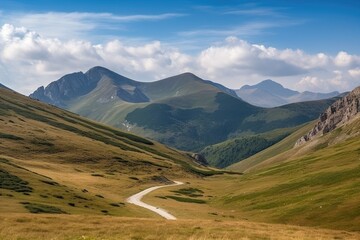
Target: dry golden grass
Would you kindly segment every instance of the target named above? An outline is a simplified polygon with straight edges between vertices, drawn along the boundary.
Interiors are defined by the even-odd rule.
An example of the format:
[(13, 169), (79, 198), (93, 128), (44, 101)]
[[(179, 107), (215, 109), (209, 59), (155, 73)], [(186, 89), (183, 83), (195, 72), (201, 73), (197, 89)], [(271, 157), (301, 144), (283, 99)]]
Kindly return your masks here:
[(168, 240), (191, 239), (260, 239), (297, 240), (304, 239), (314, 240), (319, 239), (360, 239), (360, 234), (351, 232), (311, 228), (274, 224), (257, 223), (245, 221), (228, 222), (224, 221), (196, 220), (184, 220), (172, 221), (136, 218), (108, 217), (88, 215), (55, 215), (10, 214), (5, 217), (1, 215), (0, 220), (1, 227), (0, 234), (0, 240), (15, 240), (20, 239), (43, 240), (47, 240), (51, 239), (56, 240), (65, 239), (69, 240), (94, 239), (112, 240), (119, 239), (152, 239), (157, 240), (166, 239)]

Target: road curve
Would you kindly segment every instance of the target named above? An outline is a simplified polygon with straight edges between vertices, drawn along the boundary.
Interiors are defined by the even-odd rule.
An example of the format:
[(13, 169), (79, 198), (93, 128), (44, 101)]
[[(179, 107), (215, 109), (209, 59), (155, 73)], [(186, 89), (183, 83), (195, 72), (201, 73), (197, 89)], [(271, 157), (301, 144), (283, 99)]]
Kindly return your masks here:
[(176, 217), (172, 215), (165, 210), (151, 205), (145, 203), (141, 201), (142, 197), (151, 192), (160, 188), (175, 186), (182, 185), (183, 183), (178, 181), (174, 181), (174, 184), (159, 186), (151, 187), (140, 192), (134, 195), (133, 195), (127, 199), (127, 202), (133, 204), (150, 210), (158, 214), (166, 219), (171, 220), (176, 220)]

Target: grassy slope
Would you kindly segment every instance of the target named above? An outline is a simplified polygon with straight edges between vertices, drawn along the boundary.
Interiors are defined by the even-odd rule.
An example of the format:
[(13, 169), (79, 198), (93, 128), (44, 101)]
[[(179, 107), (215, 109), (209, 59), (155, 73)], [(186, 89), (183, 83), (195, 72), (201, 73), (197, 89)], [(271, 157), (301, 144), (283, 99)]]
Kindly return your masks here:
[[(157, 143), (87, 120), (76, 115), (41, 103), (7, 90), (0, 89), (0, 167), (2, 176), (1, 187), (1, 198), (4, 203), (0, 207), (0, 212), (26, 212), (26, 206), (31, 207), (37, 204), (49, 205), (68, 213), (83, 213), (134, 216), (152, 216), (151, 212), (142, 214), (140, 210), (135, 207), (124, 204), (124, 199), (133, 193), (149, 185), (157, 184), (155, 176), (165, 176), (172, 179), (185, 178), (191, 179), (200, 175), (212, 174), (217, 172), (197, 166), (184, 154)], [(32, 189), (27, 192), (22, 191), (27, 187)]]
[[(183, 218), (240, 219), (246, 219), (250, 221), (260, 221), (312, 226), (360, 231), (360, 208), (358, 204), (360, 197), (360, 171), (359, 167), (360, 151), (360, 118), (335, 131), (299, 148), (291, 149), (271, 158), (264, 162), (252, 171), (241, 176), (215, 176), (205, 181), (192, 181), (187, 187), (200, 189), (203, 193), (199, 196), (191, 198), (206, 200), (207, 204), (198, 204), (196, 214), (188, 204), (169, 200), (163, 198), (174, 194), (170, 189), (164, 189), (145, 197), (146, 200), (168, 209)], [(283, 142), (279, 144), (285, 147), (290, 146)], [(177, 210), (180, 205), (181, 211)], [(291, 138), (295, 138), (294, 134)]]
[(301, 127), (296, 131), (284, 139), (270, 147), (265, 149), (262, 151), (252, 156), (237, 163), (233, 164), (226, 168), (236, 171), (241, 172), (246, 172), (253, 167), (266, 160), (293, 148), (294, 145), (297, 140), (298, 139), (309, 131), (313, 126), (313, 122), (306, 124)]
[(341, 239), (354, 240), (360, 238), (360, 234), (350, 232), (319, 229), (276, 224), (260, 224), (247, 221), (232, 222), (201, 220), (184, 220), (172, 221), (148, 219), (110, 217), (98, 216), (67, 216), (62, 215), (54, 216), (44, 215), (34, 218), (26, 214), (18, 214), (10, 216), (0, 216), (0, 224), (5, 227), (0, 231), (0, 240), (7, 240), (29, 239), (34, 240), (62, 239), (71, 240), (94, 240), (99, 239), (108, 240), (131, 239), (181, 240), (186, 239), (198, 239), (202, 240), (217, 239), (252, 240), (266, 239), (281, 240), (309, 240), (332, 239)]
[(256, 153), (268, 148), (275, 143), (286, 137), (297, 130), (300, 127), (291, 128), (279, 129), (261, 134), (239, 137), (231, 139), (221, 143), (209, 146), (205, 148), (200, 152), (207, 160), (211, 166), (223, 168), (228, 166), (234, 163), (237, 163), (247, 158), (256, 154)]

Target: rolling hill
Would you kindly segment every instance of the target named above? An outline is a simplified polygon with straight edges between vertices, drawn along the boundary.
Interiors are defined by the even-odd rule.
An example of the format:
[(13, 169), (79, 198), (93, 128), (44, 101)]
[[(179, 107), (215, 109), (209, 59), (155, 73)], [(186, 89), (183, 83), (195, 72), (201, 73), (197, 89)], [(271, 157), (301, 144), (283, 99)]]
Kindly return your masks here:
[(237, 136), (252, 135), (269, 131), (279, 128), (286, 128), (293, 127), (316, 118), (334, 99), (289, 105), (271, 109), (266, 109), (253, 106), (237, 97), (233, 91), (213, 82), (204, 80), (190, 73), (185, 73), (158, 81), (145, 83), (132, 80), (101, 67), (95, 67), (84, 73), (75, 73), (67, 75), (45, 87), (41, 87), (33, 93), (30, 97), (64, 108), (81, 115), (161, 142), (170, 146), (189, 151), (199, 151), (207, 146), (221, 142)]
[(203, 167), (186, 154), (169, 148), (156, 142), (109, 127), (81, 117), (77, 115), (29, 98), (5, 89), (0, 89), (0, 163), (1, 213), (11, 212), (88, 214), (107, 214), (125, 216), (151, 216), (151, 213), (143, 213), (138, 209), (124, 203), (124, 199), (141, 188), (156, 183), (161, 184), (175, 178), (185, 178), (189, 179), (218, 174), (222, 172)]
[(307, 91), (303, 92), (300, 92), (285, 88), (280, 84), (269, 79), (261, 82), (255, 85), (246, 85), (239, 89), (235, 91), (238, 96), (249, 103), (257, 106), (270, 108), (292, 103), (308, 101), (312, 101), (326, 99), (338, 96), (340, 93), (335, 91), (330, 93), (316, 93)]

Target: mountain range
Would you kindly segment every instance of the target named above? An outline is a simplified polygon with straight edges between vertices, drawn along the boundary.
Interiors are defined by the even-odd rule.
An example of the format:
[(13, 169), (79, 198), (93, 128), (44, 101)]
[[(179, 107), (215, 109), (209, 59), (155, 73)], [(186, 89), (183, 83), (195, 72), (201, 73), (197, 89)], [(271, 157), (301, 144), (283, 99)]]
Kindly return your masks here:
[(328, 93), (317, 93), (308, 91), (302, 92), (295, 91), (284, 87), (280, 84), (269, 79), (261, 82), (252, 86), (246, 85), (235, 91), (238, 96), (249, 103), (256, 106), (264, 107), (268, 108), (275, 107), (287, 104), (292, 103), (317, 100), (326, 99), (338, 96), (340, 93), (336, 91)]
[(188, 151), (199, 151), (205, 147), (238, 136), (250, 135), (262, 133), (276, 129), (293, 127), (316, 118), (324, 109), (332, 103), (335, 99), (291, 104), (269, 109), (254, 106), (237, 97), (234, 91), (219, 84), (204, 80), (190, 73), (186, 73), (153, 82), (141, 82), (130, 79), (102, 67), (94, 67), (85, 73), (79, 72), (66, 75), (45, 87), (39, 88), (29, 97), (61, 107), (84, 116), (161, 142), (167, 145)]

